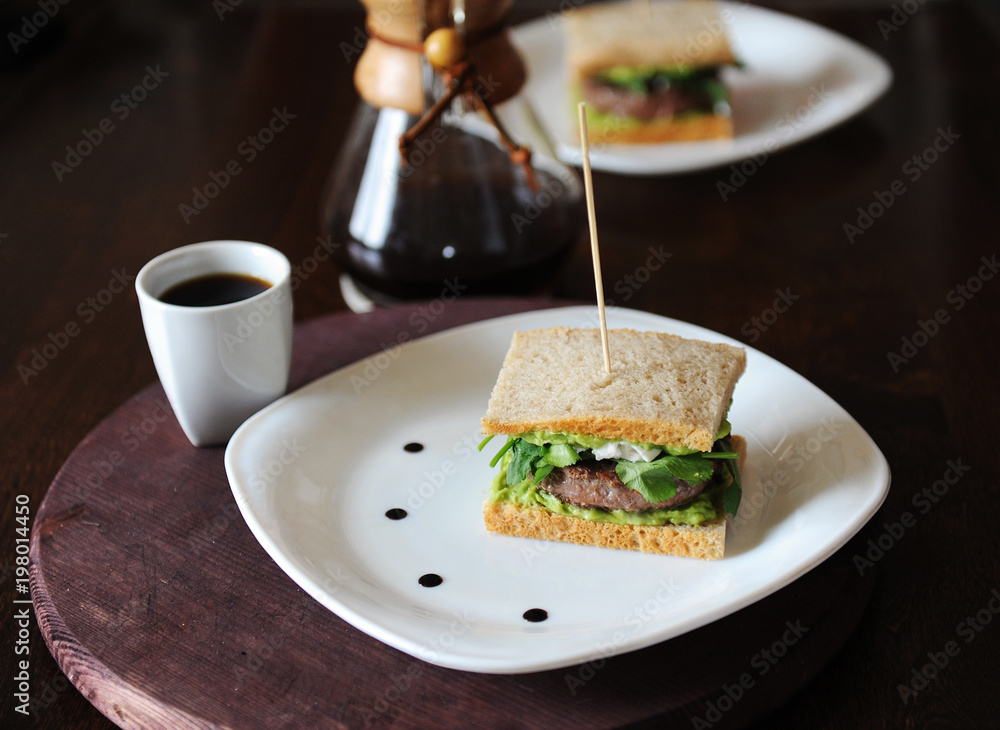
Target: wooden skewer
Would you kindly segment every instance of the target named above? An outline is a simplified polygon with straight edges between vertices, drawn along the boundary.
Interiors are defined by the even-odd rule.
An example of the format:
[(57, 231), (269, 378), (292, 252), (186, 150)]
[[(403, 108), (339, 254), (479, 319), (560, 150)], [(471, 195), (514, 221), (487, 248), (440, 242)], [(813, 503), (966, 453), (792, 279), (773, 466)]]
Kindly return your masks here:
[(587, 210), (589, 222), (591, 246), (602, 340), (605, 372), (611, 374), (611, 367), (605, 309), (604, 293), (601, 269), (591, 169), (589, 155), (589, 146), (585, 102), (581, 101), (578, 105), (578, 111)]

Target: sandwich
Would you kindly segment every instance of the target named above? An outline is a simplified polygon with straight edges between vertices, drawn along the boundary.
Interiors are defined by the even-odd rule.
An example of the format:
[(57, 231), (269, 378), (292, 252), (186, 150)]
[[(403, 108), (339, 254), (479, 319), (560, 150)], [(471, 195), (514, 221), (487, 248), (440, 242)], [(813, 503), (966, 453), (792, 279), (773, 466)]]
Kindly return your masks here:
[(609, 143), (654, 143), (733, 138), (733, 125), (728, 91), (720, 76), (721, 68), (739, 65), (726, 38), (724, 15), (712, 0), (662, 0), (645, 3), (636, 2), (589, 5), (566, 12), (567, 66), (573, 98), (586, 102), (589, 141)]
[(723, 558), (728, 517), (736, 515), (741, 497), (740, 473), (746, 454), (745, 440), (731, 434), (727, 416), (735, 385), (745, 368), (746, 356), (744, 348), (683, 338), (665, 333), (612, 328), (608, 333), (612, 372), (605, 372), (600, 330), (559, 327), (515, 333), (480, 424), (486, 437), (479, 450), (497, 435), (507, 437), (490, 464), (499, 467), (483, 509), (488, 530), (504, 535), (707, 559)]

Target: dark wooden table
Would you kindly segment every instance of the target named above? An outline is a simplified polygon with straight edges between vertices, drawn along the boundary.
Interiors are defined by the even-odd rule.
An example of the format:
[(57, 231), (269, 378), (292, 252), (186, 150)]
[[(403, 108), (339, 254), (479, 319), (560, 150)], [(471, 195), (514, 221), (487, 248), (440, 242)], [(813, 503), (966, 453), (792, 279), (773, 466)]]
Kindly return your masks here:
[[(987, 727), (996, 723), (1000, 702), (992, 684), (1000, 669), (1000, 549), (993, 520), (1000, 471), (992, 447), (1000, 402), (994, 373), (1000, 368), (998, 264), (1000, 71), (996, 17), (960, 2), (890, 5), (829, 2), (776, 5), (856, 39), (889, 60), (896, 75), (893, 90), (862, 116), (813, 141), (771, 156), (725, 201), (717, 189), (728, 168), (675, 177), (632, 178), (597, 173), (595, 183), (606, 289), (627, 281), (655, 245), (671, 253), (669, 269), (618, 303), (703, 325), (751, 344), (800, 372), (846, 407), (872, 435), (892, 464), (893, 486), (881, 511), (844, 550), (859, 572), (879, 572), (868, 610), (844, 648), (811, 682), (764, 723), (781, 727)], [(317, 247), (320, 194), (357, 98), (340, 43), (352, 44), (363, 20), (359, 8), (316, 3), (74, 2), (57, 9), (28, 40), (21, 20), (57, 3), (6, 2), (0, 63), (0, 299), (2, 498), (0, 717), (28, 728), (105, 727), (111, 723), (64, 679), (32, 618), (22, 633), (18, 622), (17, 505), (26, 501), (33, 515), (62, 464), (80, 441), (115, 408), (156, 380), (129, 280), (150, 257), (183, 243), (220, 238), (262, 240), (303, 262)], [(186, 222), (178, 209), (277, 108), (294, 113), (296, 119), (206, 208)], [(299, 322), (345, 308), (332, 264), (304, 276), (294, 298)], [(581, 243), (553, 287), (558, 297), (593, 301), (589, 248)], [(14, 711), (18, 662), (27, 658), (36, 713), (26, 719)], [(863, 235), (849, 235), (844, 224), (858, 225), (860, 212), (896, 190)], [(87, 155), (70, 167), (66, 147), (73, 146), (111, 120)], [(145, 78), (150, 89), (134, 109), (115, 102)], [(516, 20), (559, 7), (554, 3), (519, 6)], [(775, 300), (783, 291), (793, 304), (775, 317)]]

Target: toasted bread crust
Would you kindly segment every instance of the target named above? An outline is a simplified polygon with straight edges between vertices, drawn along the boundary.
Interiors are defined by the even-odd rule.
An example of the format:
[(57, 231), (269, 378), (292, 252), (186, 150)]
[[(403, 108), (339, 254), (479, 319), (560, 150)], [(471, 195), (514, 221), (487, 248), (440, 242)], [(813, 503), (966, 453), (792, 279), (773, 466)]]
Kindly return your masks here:
[(589, 5), (565, 12), (567, 37), (567, 65), (572, 82), (615, 66), (650, 66), (668, 68), (681, 65), (698, 67), (728, 65), (736, 62), (725, 32), (726, 17), (715, 2), (708, 0), (671, 0), (652, 2), (648, 5), (629, 3), (603, 3)]
[(600, 121), (588, 122), (588, 140), (592, 143), (617, 144), (655, 144), (673, 142), (692, 142), (718, 139), (723, 140), (732, 139), (734, 135), (734, 127), (732, 119), (728, 114), (709, 114), (692, 114), (676, 117), (653, 119), (641, 122), (630, 119), (628, 124), (617, 124), (613, 118)]
[(736, 382), (745, 369), (746, 355), (744, 348), (683, 338), (671, 334), (614, 328), (608, 332), (612, 366), (610, 375), (604, 371), (600, 330), (559, 327), (515, 333), (481, 423), (484, 433), (513, 435), (537, 430), (562, 431), (667, 446), (678, 446), (701, 451), (710, 450), (729, 404)]
[(509, 503), (487, 503), (484, 507), (484, 518), (488, 530), (503, 535), (566, 542), (575, 544), (712, 560), (722, 559), (724, 553), (726, 520), (723, 516), (698, 527), (668, 524), (660, 526), (636, 525), (596, 522), (560, 515), (541, 508), (525, 508)]

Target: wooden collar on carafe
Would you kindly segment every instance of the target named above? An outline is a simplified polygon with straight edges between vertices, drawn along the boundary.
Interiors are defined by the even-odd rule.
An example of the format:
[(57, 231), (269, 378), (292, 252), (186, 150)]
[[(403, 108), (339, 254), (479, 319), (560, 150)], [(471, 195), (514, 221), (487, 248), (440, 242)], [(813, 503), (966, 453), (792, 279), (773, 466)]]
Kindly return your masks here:
[(531, 150), (527, 146), (519, 145), (511, 138), (496, 115), (488, 98), (488, 91), (483, 91), (475, 84), (475, 66), (469, 48), (501, 32), (506, 22), (505, 16), (491, 25), (469, 33), (465, 37), (453, 28), (448, 27), (440, 28), (430, 33), (423, 43), (414, 43), (386, 37), (374, 31), (369, 24), (367, 29), (370, 36), (384, 43), (425, 55), (445, 85), (445, 91), (411, 128), (399, 137), (399, 150), (404, 161), (408, 164), (409, 154), (416, 138), (431, 125), (457, 96), (463, 95), (479, 110), (496, 129), (500, 139), (512, 162), (522, 167), (529, 187), (533, 190), (538, 190), (538, 184), (531, 161)]

